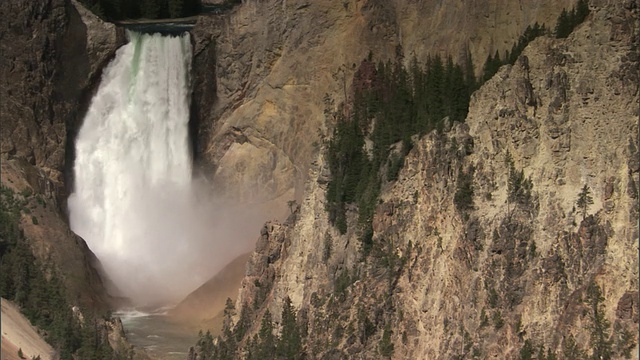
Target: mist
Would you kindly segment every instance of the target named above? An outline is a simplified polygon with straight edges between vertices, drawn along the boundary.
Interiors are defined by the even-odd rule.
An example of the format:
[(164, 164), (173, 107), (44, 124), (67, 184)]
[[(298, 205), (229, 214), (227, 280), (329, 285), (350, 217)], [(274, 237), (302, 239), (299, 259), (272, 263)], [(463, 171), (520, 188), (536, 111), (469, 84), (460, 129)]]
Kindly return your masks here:
[(100, 261), (106, 274), (118, 290), (118, 295), (128, 298), (137, 306), (174, 304), (206, 281), (235, 257), (252, 249), (262, 223), (267, 219), (268, 209), (216, 199), (209, 184), (202, 179), (196, 181), (192, 176), (192, 161), (190, 157), (188, 124), (189, 118), (191, 46), (188, 33), (177, 38), (129, 33), (130, 42), (118, 50), (114, 59), (106, 68), (99, 88), (92, 102), (76, 140), (76, 157), (74, 166), (75, 188), (68, 200), (71, 229), (85, 240)]
[(119, 243), (105, 242), (101, 244), (88, 239), (100, 239), (99, 231), (84, 228), (79, 224), (95, 224), (92, 220), (83, 217), (83, 211), (72, 211), (73, 217), (74, 228), (88, 243), (101, 262), (106, 274), (119, 290), (113, 295), (121, 295), (132, 300), (133, 304), (140, 306), (154, 306), (174, 304), (208, 280), (225, 265), (240, 255), (253, 249), (260, 228), (267, 217), (267, 211), (259, 207), (226, 203), (216, 201), (204, 186), (194, 185), (190, 191), (157, 184), (138, 191), (125, 214), (119, 221), (110, 221), (110, 225), (120, 229), (109, 233), (119, 233)]

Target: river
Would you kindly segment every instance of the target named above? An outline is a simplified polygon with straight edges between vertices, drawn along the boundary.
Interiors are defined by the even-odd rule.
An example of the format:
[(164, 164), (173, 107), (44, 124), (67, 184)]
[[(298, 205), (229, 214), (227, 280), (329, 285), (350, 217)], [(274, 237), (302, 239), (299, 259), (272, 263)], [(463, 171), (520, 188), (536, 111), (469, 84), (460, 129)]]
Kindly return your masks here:
[(185, 360), (188, 354), (189, 348), (195, 345), (198, 339), (198, 331), (194, 328), (185, 326), (174, 322), (167, 316), (167, 309), (160, 309), (155, 311), (143, 312), (135, 310), (121, 311), (114, 313), (114, 315), (120, 317), (124, 326), (126, 335), (129, 342), (139, 349), (143, 349), (146, 353), (154, 359), (167, 360)]

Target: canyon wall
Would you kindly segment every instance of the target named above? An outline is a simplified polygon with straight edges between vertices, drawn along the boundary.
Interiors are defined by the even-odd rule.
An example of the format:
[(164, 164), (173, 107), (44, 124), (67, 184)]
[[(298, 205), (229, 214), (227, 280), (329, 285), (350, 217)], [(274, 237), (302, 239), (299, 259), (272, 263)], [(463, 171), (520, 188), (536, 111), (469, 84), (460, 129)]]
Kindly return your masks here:
[(28, 2), (9, 0), (0, 3), (1, 41), (0, 77), (4, 80), (0, 89), (0, 103), (2, 122), (0, 130), (0, 146), (2, 185), (24, 195), (27, 209), (22, 212), (21, 226), (37, 257), (45, 263), (50, 262), (63, 275), (73, 303), (106, 308), (107, 295), (96, 269), (99, 264), (82, 239), (71, 232), (65, 218), (66, 198), (73, 182), (70, 176), (73, 164), (74, 138), (102, 70), (125, 39), (123, 31), (103, 22), (73, 1), (53, 0)]
[[(447, 125), (443, 134), (432, 133), (418, 140), (406, 159), (397, 181), (384, 186), (373, 220), (373, 249), (363, 257), (355, 207), (348, 211), (349, 231), (343, 236), (329, 223), (325, 207), (326, 185), (330, 175), (322, 154), (312, 157), (300, 209), (285, 222), (267, 223), (249, 260), (232, 321), (246, 328), (240, 346), (246, 348), (249, 338), (258, 332), (263, 315), (268, 309), (279, 332), (282, 310), (288, 298), (298, 313), (297, 323), (308, 335), (304, 347), (310, 358), (332, 359), (393, 357), (398, 359), (519, 358), (523, 352), (553, 354), (562, 359), (579, 358), (605, 351), (614, 358), (637, 358), (638, 294), (638, 186), (640, 166), (638, 148), (639, 88), (638, 56), (640, 4), (636, 1), (591, 1), (591, 15), (566, 39), (538, 38), (528, 46), (513, 66), (507, 65), (473, 94), (466, 123)], [(456, 194), (466, 187), (473, 189), (469, 208), (456, 206)], [(576, 203), (584, 186), (590, 189), (594, 204), (582, 208)], [(337, 84), (329, 94), (342, 93)], [(257, 106), (256, 100), (238, 108)], [(286, 93), (284, 89), (257, 90)]]
[(332, 111), (345, 99), (356, 66), (371, 52), (375, 59), (388, 60), (402, 55), (407, 63), (414, 56), (423, 63), (429, 54), (451, 55), (460, 62), (470, 53), (478, 75), (488, 54), (508, 50), (528, 26), (536, 22), (552, 28), (563, 7), (571, 8), (573, 1), (463, 1), (347, 0), (343, 1), (271, 0), (247, 0), (227, 14), (201, 16), (192, 32), (195, 44), (194, 71), (194, 112), (198, 122), (197, 155), (198, 161), (219, 192), (247, 202), (261, 202), (279, 198), (281, 203), (292, 198), (301, 199), (308, 168), (315, 157), (323, 140), (331, 131), (333, 124), (325, 119), (325, 111)]

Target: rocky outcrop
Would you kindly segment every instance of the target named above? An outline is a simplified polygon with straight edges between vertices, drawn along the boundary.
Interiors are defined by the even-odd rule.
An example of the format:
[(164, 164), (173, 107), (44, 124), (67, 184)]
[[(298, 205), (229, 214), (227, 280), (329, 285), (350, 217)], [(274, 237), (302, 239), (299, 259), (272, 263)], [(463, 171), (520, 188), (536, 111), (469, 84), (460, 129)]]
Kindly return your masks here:
[(333, 123), (325, 119), (325, 110), (334, 111), (336, 105), (343, 101), (355, 68), (371, 51), (374, 58), (384, 60), (400, 55), (408, 62), (411, 58), (426, 59), (427, 54), (450, 54), (459, 61), (470, 51), (478, 73), (488, 54), (509, 49), (528, 25), (538, 22), (552, 26), (561, 9), (574, 5), (572, 0), (554, 1), (518, 2), (504, 0), (486, 1), (405, 1), (356, 0), (342, 1), (321, 0), (265, 1), (247, 0), (227, 14), (201, 16), (192, 32), (195, 48), (193, 72), (195, 81), (194, 106), (198, 123), (197, 156), (208, 175), (215, 180), (214, 186), (222, 193), (244, 201), (253, 202), (283, 197), (287, 200), (294, 196), (300, 201), (308, 168)]
[[(419, 140), (407, 157), (396, 182), (385, 185), (373, 221), (373, 247), (368, 257), (362, 257), (355, 209), (348, 210), (349, 232), (342, 236), (329, 224), (325, 210), (326, 166), (320, 155), (310, 168), (300, 211), (292, 222), (267, 224), (249, 261), (246, 276), (235, 306), (238, 314), (246, 310), (253, 315), (250, 335), (259, 331), (261, 315), (268, 309), (277, 325), (287, 296), (298, 311), (299, 326), (308, 331), (306, 350), (311, 358), (379, 358), (386, 353), (397, 359), (516, 358), (529, 348), (537, 353), (540, 346), (561, 358), (579, 358), (595, 352), (594, 331), (598, 312), (610, 325), (601, 332), (602, 346), (611, 346), (613, 357), (637, 357), (638, 219), (637, 185), (639, 180), (638, 157), (638, 3), (634, 1), (612, 2), (593, 1), (591, 16), (566, 39), (539, 38), (529, 45), (514, 66), (505, 66), (472, 97), (467, 123), (449, 125), (443, 134), (432, 133)], [(469, 210), (457, 208), (454, 200), (462, 173), (472, 175), (473, 205)], [(584, 185), (589, 187), (594, 201), (584, 215), (575, 202)], [(520, 170), (533, 186), (530, 192), (516, 180)]]
[(233, 260), (208, 281), (192, 292), (172, 309), (169, 311), (168, 315), (173, 322), (180, 323), (202, 331), (210, 330), (213, 336), (218, 336), (222, 327), (222, 322), (225, 306), (228, 299), (235, 299), (238, 293), (238, 289), (245, 273), (245, 266), (247, 262), (249, 254), (244, 254)]
[(65, 180), (64, 173), (72, 170), (74, 137), (91, 98), (91, 93), (99, 79), (102, 67), (107, 63), (124, 40), (123, 32), (117, 32), (114, 26), (105, 24), (74, 1), (50, 0), (27, 2), (10, 0), (0, 3), (1, 35), (0, 47), (3, 55), (0, 61), (0, 76), (4, 80), (0, 90), (0, 102), (2, 121), (0, 129), (0, 154), (2, 165), (2, 185), (24, 193), (28, 202), (28, 209), (23, 211), (22, 228), (37, 257), (44, 263), (52, 261), (65, 280), (72, 302), (95, 308), (106, 308), (107, 297), (96, 269), (99, 264), (82, 239), (70, 232), (64, 213), (67, 189), (72, 186), (71, 177)]
[(5, 1), (0, 5), (0, 16), (3, 20), (2, 51), (4, 55), (0, 67), (0, 73), (6, 84), (0, 89), (3, 109), (3, 126), (1, 131), (2, 155), (22, 158), (44, 170), (57, 186), (62, 186), (65, 162), (70, 166), (73, 159), (66, 146), (72, 144), (73, 138), (66, 135), (75, 133), (90, 98), (90, 90), (98, 78), (102, 67), (108, 62), (124, 39), (117, 35), (115, 28), (104, 23), (75, 3), (61, 0), (50, 0), (37, 2)]

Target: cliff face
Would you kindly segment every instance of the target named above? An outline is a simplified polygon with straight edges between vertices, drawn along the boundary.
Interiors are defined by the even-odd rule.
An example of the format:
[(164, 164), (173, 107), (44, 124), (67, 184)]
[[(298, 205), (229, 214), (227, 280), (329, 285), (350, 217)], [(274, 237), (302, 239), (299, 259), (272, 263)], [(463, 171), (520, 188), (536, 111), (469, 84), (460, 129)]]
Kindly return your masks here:
[(74, 135), (90, 98), (90, 91), (101, 73), (101, 69), (108, 62), (124, 39), (121, 32), (119, 37), (115, 27), (102, 22), (90, 13), (70, 1), (52, 0), (25, 3), (21, 1), (4, 1), (0, 6), (0, 15), (3, 20), (2, 51), (4, 55), (0, 67), (0, 73), (5, 81), (0, 94), (3, 102), (2, 153), (27, 159), (29, 163), (43, 169), (58, 186), (62, 185), (65, 162), (67, 133)]
[(23, 212), (22, 227), (36, 255), (43, 262), (52, 261), (63, 277), (74, 301), (84, 305), (105, 306), (106, 295), (96, 268), (99, 264), (84, 242), (70, 231), (63, 214), (67, 194), (72, 185), (72, 179), (64, 174), (71, 173), (73, 163), (74, 137), (91, 98), (92, 89), (97, 83), (103, 66), (108, 62), (124, 39), (123, 33), (117, 31), (113, 25), (107, 25), (73, 1), (54, 0), (26, 2), (9, 0), (0, 3), (1, 35), (0, 47), (3, 55), (0, 61), (0, 76), (4, 80), (0, 90), (2, 125), (0, 129), (0, 153), (2, 165), (2, 185), (25, 194), (30, 208)]
[(399, 54), (409, 61), (414, 55), (423, 61), (428, 54), (449, 54), (459, 61), (470, 51), (477, 70), (481, 68), (488, 54), (509, 49), (527, 27), (537, 21), (552, 26), (563, 7), (571, 8), (573, 1), (447, 1), (406, 1), (354, 0), (338, 2), (326, 0), (314, 1), (247, 0), (228, 14), (201, 16), (193, 32), (196, 53), (193, 69), (195, 79), (194, 112), (198, 121), (197, 157), (219, 191), (244, 201), (257, 202), (282, 197), (286, 199), (301, 198), (307, 170), (317, 151), (322, 138), (333, 125), (325, 122), (324, 110), (333, 111), (335, 106), (344, 100), (356, 65), (371, 52), (375, 58), (385, 60)]
[[(249, 261), (235, 308), (252, 314), (250, 334), (258, 331), (261, 317), (268, 308), (277, 324), (287, 295), (298, 312), (298, 324), (308, 331), (306, 349), (312, 358), (379, 357), (393, 346), (392, 357), (400, 359), (501, 358), (517, 358), (529, 344), (535, 353), (540, 345), (560, 358), (579, 358), (610, 346), (615, 357), (637, 356), (638, 296), (638, 185), (639, 177), (638, 128), (639, 107), (638, 74), (638, 1), (591, 1), (592, 15), (566, 39), (539, 38), (529, 45), (514, 66), (505, 66), (472, 97), (468, 118), (465, 124), (454, 124), (441, 135), (432, 133), (419, 140), (406, 158), (398, 180), (384, 187), (373, 221), (373, 249), (368, 257), (362, 258), (353, 209), (348, 234), (340, 235), (328, 222), (324, 204), (328, 171), (321, 155), (311, 165), (301, 208), (287, 223), (267, 223)], [(473, 189), (471, 209), (456, 207), (455, 197), (465, 183)], [(590, 188), (593, 199), (585, 214), (576, 202), (584, 185)], [(531, 180), (532, 190), (528, 191), (526, 178)]]

